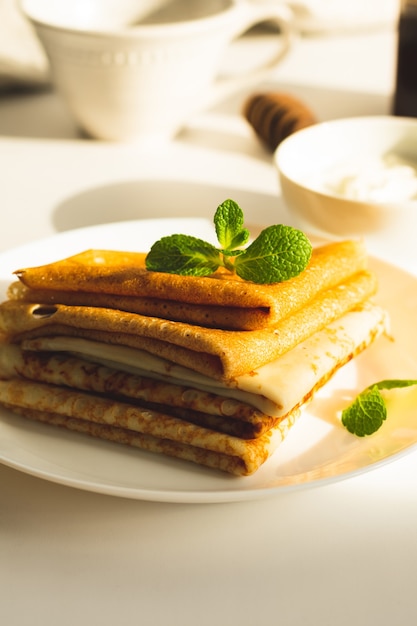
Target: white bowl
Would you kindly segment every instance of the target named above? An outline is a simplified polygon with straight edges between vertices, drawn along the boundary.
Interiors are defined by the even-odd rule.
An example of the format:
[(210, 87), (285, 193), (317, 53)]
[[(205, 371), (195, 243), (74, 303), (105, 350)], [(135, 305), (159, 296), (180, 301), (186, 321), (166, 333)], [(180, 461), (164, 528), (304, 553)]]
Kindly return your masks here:
[(381, 233), (388, 237), (417, 235), (417, 119), (388, 116), (373, 116), (343, 119), (320, 123), (295, 133), (282, 142), (274, 154), (274, 161), (278, 171), (284, 201), (300, 227), (311, 232), (339, 236), (363, 236)]

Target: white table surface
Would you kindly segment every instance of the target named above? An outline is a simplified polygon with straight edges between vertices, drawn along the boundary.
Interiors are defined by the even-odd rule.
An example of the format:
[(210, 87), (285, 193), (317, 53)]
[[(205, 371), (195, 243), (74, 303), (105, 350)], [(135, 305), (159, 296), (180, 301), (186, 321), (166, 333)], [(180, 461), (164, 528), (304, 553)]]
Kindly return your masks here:
[[(142, 625), (150, 626), (263, 625), (407, 625), (416, 623), (415, 575), (417, 566), (417, 451), (378, 469), (335, 484), (282, 494), (251, 502), (216, 504), (162, 504), (106, 496), (54, 484), (0, 465), (0, 620), (5, 626)], [(0, 97), (0, 160), (2, 228), (0, 232), (0, 251), (70, 228), (114, 220), (173, 215), (212, 215), (216, 200), (230, 196), (239, 200), (254, 221), (292, 220), (285, 212), (270, 157), (256, 141), (239, 114), (244, 94), (238, 94), (192, 120), (189, 127), (177, 140), (146, 155), (140, 147), (105, 144), (80, 138), (60, 101), (53, 93), (7, 95)], [(270, 80), (279, 89), (291, 90), (312, 104), (323, 119), (352, 114), (389, 112), (395, 65), (395, 33), (389, 30), (382, 32), (301, 39)], [(402, 260), (416, 270), (416, 258)], [(255, 41), (246, 41), (248, 54)]]

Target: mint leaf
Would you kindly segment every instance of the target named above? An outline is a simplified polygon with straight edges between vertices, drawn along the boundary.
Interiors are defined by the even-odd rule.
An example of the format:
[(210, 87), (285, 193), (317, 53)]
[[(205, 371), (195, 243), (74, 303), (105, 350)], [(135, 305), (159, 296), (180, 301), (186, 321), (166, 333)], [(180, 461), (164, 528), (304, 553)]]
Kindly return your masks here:
[(214, 273), (220, 266), (246, 280), (265, 284), (285, 281), (301, 273), (305, 268), (310, 260), (312, 249), (311, 243), (303, 233), (289, 226), (279, 225), (266, 228), (245, 250), (242, 246), (249, 240), (249, 231), (243, 225), (243, 212), (237, 203), (230, 199), (224, 201), (217, 209), (214, 217), (215, 229), (221, 249), (192, 236), (178, 234), (165, 237), (154, 243), (145, 260), (147, 270), (193, 276), (207, 276)]
[(387, 410), (384, 398), (380, 392), (383, 389), (389, 390), (395, 388), (401, 388), (411, 386), (417, 384), (417, 380), (406, 380), (395, 379), (391, 380), (384, 380), (370, 386), (360, 393), (351, 405), (342, 411), (342, 423), (347, 429), (351, 433), (361, 437), (373, 434), (380, 428), (387, 417)]
[(349, 407), (342, 412), (342, 422), (349, 432), (360, 437), (372, 434), (378, 430), (387, 416), (385, 403), (378, 388), (375, 386), (362, 392)]
[(193, 236), (185, 235), (176, 234), (164, 237), (153, 244), (146, 258), (146, 268), (151, 271), (157, 271), (182, 275), (207, 276), (215, 272), (222, 264), (222, 260), (219, 252), (213, 245)]
[(307, 237), (300, 231), (286, 225), (275, 225), (264, 229), (251, 245), (246, 249), (245, 254), (237, 257), (235, 261), (235, 271), (241, 278), (258, 283), (267, 283), (282, 282), (300, 274), (306, 267), (311, 257), (312, 247)]
[(402, 388), (412, 386), (417, 384), (417, 380), (409, 379), (411, 380), (403, 379), (387, 379), (389, 380), (384, 380), (374, 384), (379, 389), (385, 389), (389, 390), (395, 388)]
[(214, 216), (214, 221), (216, 233), (219, 242), (225, 252), (230, 252), (244, 245), (249, 240), (249, 231), (243, 227), (244, 219), (243, 212), (237, 203), (229, 199), (219, 205)]

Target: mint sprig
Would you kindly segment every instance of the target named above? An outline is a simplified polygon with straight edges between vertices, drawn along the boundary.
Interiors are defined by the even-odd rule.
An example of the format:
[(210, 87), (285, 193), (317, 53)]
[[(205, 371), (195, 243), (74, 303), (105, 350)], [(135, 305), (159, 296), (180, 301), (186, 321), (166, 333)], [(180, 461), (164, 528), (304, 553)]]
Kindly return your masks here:
[(383, 380), (368, 387), (358, 395), (351, 405), (342, 411), (341, 421), (350, 433), (354, 434), (360, 437), (371, 435), (379, 429), (387, 417), (387, 409), (385, 401), (380, 391), (384, 389), (388, 390), (396, 388), (401, 388), (416, 385), (417, 380), (404, 380), (394, 379), (392, 380)]
[(164, 237), (153, 244), (146, 258), (146, 266), (147, 270), (190, 276), (209, 276), (222, 267), (236, 274), (243, 279), (260, 284), (282, 282), (298, 275), (306, 268), (311, 256), (312, 246), (305, 234), (295, 228), (281, 224), (267, 227), (259, 235), (248, 247), (242, 248), (249, 240), (249, 231), (244, 226), (243, 212), (237, 203), (229, 199), (220, 204), (214, 216), (215, 231), (220, 247), (215, 246), (201, 239), (188, 235), (176, 234)]

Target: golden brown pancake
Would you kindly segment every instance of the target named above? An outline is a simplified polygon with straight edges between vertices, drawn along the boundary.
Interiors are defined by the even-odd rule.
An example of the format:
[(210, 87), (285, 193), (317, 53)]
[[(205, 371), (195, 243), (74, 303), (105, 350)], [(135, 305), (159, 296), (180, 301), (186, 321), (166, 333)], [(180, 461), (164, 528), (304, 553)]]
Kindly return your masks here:
[[(124, 444), (154, 453), (158, 453), (184, 460), (239, 476), (247, 476), (253, 474), (272, 454), (282, 442), (298, 416), (297, 412), (285, 419), (273, 430), (257, 439), (247, 441), (216, 433), (208, 433), (191, 425), (185, 430), (182, 424), (177, 424), (183, 433), (187, 430), (186, 436), (187, 442), (179, 441), (113, 425), (108, 423), (89, 421), (51, 412), (13, 406), (8, 407), (5, 402), (6, 407), (27, 418), (34, 420), (116, 443)], [(0, 399), (3, 389), (0, 380)], [(177, 428), (174, 421), (173, 428)], [(212, 451), (211, 447), (217, 448)]]
[(0, 402), (7, 408), (19, 414), (96, 436), (118, 441), (156, 452), (163, 451), (170, 455), (218, 468), (240, 475), (252, 474), (268, 458), (283, 439), (298, 415), (298, 411), (277, 422), (273, 428), (256, 438), (244, 439), (202, 427), (170, 415), (104, 396), (85, 393), (77, 390), (34, 382), (24, 379), (13, 378), (5, 381), (0, 380)]
[(218, 328), (250, 330), (273, 325), (302, 307), (322, 291), (333, 287), (367, 267), (367, 255), (363, 243), (356, 240), (331, 243), (314, 249), (308, 267), (300, 275), (282, 283), (261, 285), (242, 280), (226, 271), (219, 271), (211, 277), (180, 276), (166, 273), (150, 272), (145, 269), (145, 254), (99, 250), (90, 250), (66, 259), (48, 265), (18, 270), (16, 274), (23, 285), (40, 293), (38, 298), (31, 292), (25, 293), (22, 289), (12, 288), (9, 297), (44, 303), (57, 302), (64, 304), (108, 307), (146, 315)]
[(372, 273), (364, 271), (357, 274), (343, 283), (320, 293), (306, 305), (271, 328), (249, 331), (231, 331), (198, 326), (104, 308), (83, 306), (51, 305), (41, 305), (11, 300), (0, 305), (0, 328), (8, 340), (16, 342), (26, 338), (61, 334), (139, 348), (204, 374), (218, 378), (231, 378), (252, 370), (274, 360), (318, 330), (368, 299), (376, 290), (376, 279)]
[[(65, 336), (45, 337), (21, 341), (21, 349), (27, 352), (63, 353), (142, 377), (150, 377), (170, 384), (183, 385), (219, 396), (232, 398), (256, 408), (264, 414), (280, 418), (295, 406), (303, 403), (334, 371), (372, 343), (374, 339), (386, 331), (389, 319), (384, 309), (367, 302), (314, 334), (276, 360), (235, 378), (218, 380), (188, 369), (146, 352), (123, 346)], [(15, 370), (10, 370), (13, 360), (8, 351), (20, 347), (8, 344), (0, 344), (0, 366), (10, 378)]]
[[(191, 461), (237, 475), (251, 475), (271, 456), (299, 415), (299, 410), (340, 367), (371, 344), (385, 330), (385, 314), (378, 307), (368, 306), (363, 309), (349, 313), (269, 365), (253, 372), (254, 383), (259, 389), (258, 393), (275, 395), (274, 387), (282, 387), (280, 396), (281, 416), (272, 420), (241, 400), (230, 402), (226, 383), (219, 384), (219, 393), (214, 395), (185, 384), (165, 383), (135, 375), (84, 360), (62, 352), (30, 353), (14, 345), (0, 343), (0, 403), (9, 410), (29, 418), (94, 436)], [(254, 428), (253, 432), (236, 430), (241, 425)], [(245, 380), (235, 382), (244, 386)]]
[(281, 418), (269, 416), (249, 404), (239, 400), (194, 388), (190, 385), (154, 379), (145, 375), (134, 375), (127, 372), (60, 352), (25, 350), (16, 345), (0, 344), (0, 378), (9, 379), (17, 377), (52, 385), (69, 387), (74, 389), (132, 402), (139, 407), (181, 418), (189, 422), (246, 439), (256, 438), (273, 427)]

